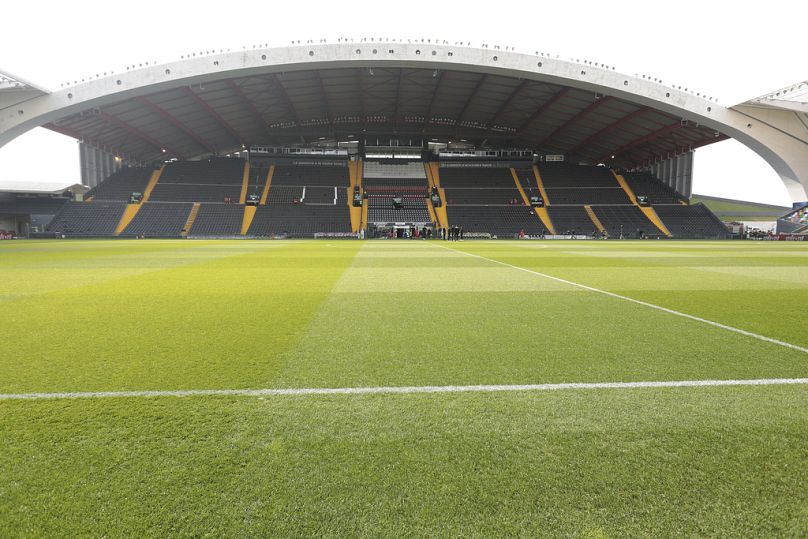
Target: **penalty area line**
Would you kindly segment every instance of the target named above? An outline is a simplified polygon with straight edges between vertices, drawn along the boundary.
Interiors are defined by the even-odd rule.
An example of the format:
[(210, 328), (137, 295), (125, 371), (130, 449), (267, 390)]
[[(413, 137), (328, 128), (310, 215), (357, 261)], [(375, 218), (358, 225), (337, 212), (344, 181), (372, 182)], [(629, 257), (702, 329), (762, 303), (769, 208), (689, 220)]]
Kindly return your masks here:
[(277, 388), (255, 389), (223, 389), (118, 391), (39, 393), (0, 394), (0, 400), (41, 400), (111, 398), (221, 396), (244, 396), (249, 397), (272, 396), (343, 395), (445, 393), (502, 392), (534, 392), (568, 390), (631, 389), (656, 388), (672, 388), (736, 386), (808, 385), (808, 378), (773, 378), (771, 379), (656, 381), (556, 383), (508, 385), (485, 385), (409, 386), (325, 388)]
[(742, 329), (699, 317), (651, 303), (571, 281), (511, 264), (494, 259), (438, 245), (440, 247), (451, 252), (476, 258), (545, 278), (568, 285), (640, 305), (691, 320), (773, 344), (808, 354), (808, 348), (803, 347)]

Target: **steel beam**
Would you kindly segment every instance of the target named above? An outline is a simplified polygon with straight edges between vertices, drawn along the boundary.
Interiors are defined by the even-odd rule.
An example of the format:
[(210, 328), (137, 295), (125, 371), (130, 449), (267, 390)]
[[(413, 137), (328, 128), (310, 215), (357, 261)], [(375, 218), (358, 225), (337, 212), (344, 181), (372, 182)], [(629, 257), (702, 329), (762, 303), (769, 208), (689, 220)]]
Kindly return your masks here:
[(538, 148), (544, 147), (547, 142), (553, 140), (558, 134), (562, 132), (573, 124), (579, 121), (593, 111), (607, 103), (611, 99), (610, 95), (596, 100), (592, 103), (577, 113), (571, 118), (565, 122), (539, 143), (535, 146)]
[(252, 114), (256, 123), (259, 124), (266, 135), (270, 134), (265, 120), (262, 113), (258, 110), (253, 101), (248, 98), (241, 87), (232, 79), (227, 79), (228, 86), (230, 87)]
[(517, 86), (506, 99), (487, 123), (489, 127), (496, 124), (498, 119), (527, 86), (530, 80), (524, 79)]
[(601, 163), (610, 158), (612, 155), (617, 156), (631, 149), (664, 136), (683, 127), (681, 122), (677, 122), (647, 134), (639, 139), (636, 139), (618, 148), (603, 155), (594, 161), (597, 163)]
[(574, 154), (591, 144), (596, 139), (617, 129), (638, 117), (653, 110), (649, 107), (642, 107), (630, 113), (615, 121), (593, 134), (573, 148), (567, 151), (567, 153)]
[(525, 130), (531, 126), (537, 119), (553, 105), (565, 96), (571, 89), (570, 87), (564, 87), (537, 109), (516, 131), (515, 135), (517, 138), (523, 134)]
[(238, 132), (206, 101), (196, 93), (193, 90), (190, 86), (185, 87), (186, 94), (190, 97), (216, 120), (233, 138), (237, 142), (242, 146), (246, 146), (245, 142)]
[(217, 153), (215, 148), (202, 138), (186, 125), (178, 119), (145, 97), (136, 97), (136, 101), (147, 107), (147, 108), (156, 113), (174, 126), (182, 131), (198, 144), (204, 148), (209, 152), (213, 154)]
[(434, 88), (432, 92), (432, 96), (428, 107), (426, 115), (424, 117), (424, 127), (428, 126), (431, 121), (435, 103), (444, 77), (446, 72), (445, 71), (441, 71)]
[(98, 111), (98, 116), (108, 123), (112, 124), (145, 141), (157, 148), (162, 152), (166, 152), (180, 159), (185, 159), (185, 156), (181, 153), (164, 144), (150, 135), (120, 119), (104, 111)]

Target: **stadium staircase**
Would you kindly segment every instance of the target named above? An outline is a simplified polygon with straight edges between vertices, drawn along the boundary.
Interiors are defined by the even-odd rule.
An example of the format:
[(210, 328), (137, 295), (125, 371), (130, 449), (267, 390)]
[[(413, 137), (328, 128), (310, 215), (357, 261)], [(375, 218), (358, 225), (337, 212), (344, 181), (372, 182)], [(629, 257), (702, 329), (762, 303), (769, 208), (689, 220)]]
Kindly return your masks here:
[(141, 203), (148, 202), (155, 187), (159, 181), (163, 171), (165, 170), (165, 164), (158, 169), (153, 171), (150, 178), (148, 183), (143, 193), (143, 197)]
[(584, 208), (587, 214), (596, 228), (600, 233), (604, 233), (606, 230), (604, 226), (599, 219), (592, 209), (591, 205), (585, 205)]
[(430, 188), (430, 192), (433, 187), (437, 188), (438, 194), (441, 200), (441, 204), (438, 208), (433, 205), (430, 198), (429, 203), (432, 207), (435, 213), (436, 225), (441, 228), (449, 228), (449, 223), (446, 208), (446, 201), (445, 190), (441, 187), (439, 169), (439, 163), (435, 162), (428, 162), (424, 164)]
[(118, 224), (114, 233), (114, 236), (118, 236), (122, 233), (135, 217), (140, 210), (142, 206), (139, 202), (138, 204), (128, 204)]
[(259, 205), (266, 205), (270, 190), (274, 171), (276, 166), (274, 164), (269, 167), (266, 176), (265, 184), (260, 198)]
[[(538, 219), (539, 219), (546, 230), (550, 231), (551, 234), (555, 234), (553, 225), (545, 208), (543, 207), (534, 207), (533, 210)], [(530, 200), (524, 190), (519, 179), (519, 176), (515, 168), (511, 168), (511, 172), (517, 188), (520, 193), (523, 203), (527, 206), (531, 206)]]
[(195, 202), (190, 212), (182, 229), (181, 234), (182, 237), (187, 237), (190, 231), (194, 224), (199, 212), (201, 204), (199, 202)]
[[(363, 161), (362, 186), (366, 194), (367, 216), (368, 222), (379, 224), (404, 223), (420, 226), (427, 223), (435, 222), (429, 210), (427, 202), (429, 190), (427, 175), (424, 167), (420, 161), (383, 160), (379, 161)], [(393, 199), (397, 197), (402, 198), (402, 208), (393, 207)]]
[(242, 220), (242, 224), (240, 230), (240, 235), (247, 235), (248, 232), (257, 210), (257, 206), (251, 205), (245, 205)]
[(352, 232), (357, 233), (363, 228), (362, 218), (363, 210), (366, 204), (363, 200), (362, 206), (353, 206), (353, 196), (355, 188), (359, 187), (361, 196), (362, 192), (361, 185), (361, 160), (357, 159), (348, 163), (349, 171), (349, 186), (347, 189), (347, 203), (349, 208)]
[(520, 190), (521, 184), (515, 180), (509, 163), (493, 161), (476, 161), (462, 162), (452, 159), (440, 163), (440, 184), (443, 191), (448, 220), (452, 225), (462, 227), (465, 234), (507, 238), (517, 237), (521, 232), (533, 236), (544, 234), (548, 229), (527, 202), (527, 198)]
[[(335, 234), (350, 234), (353, 230), (348, 193), (350, 186), (350, 163), (345, 159), (279, 158), (271, 169), (271, 184), (264, 205), (259, 204), (244, 234), (256, 237), (315, 237), (318, 233)], [(242, 230), (246, 223), (242, 219)]]

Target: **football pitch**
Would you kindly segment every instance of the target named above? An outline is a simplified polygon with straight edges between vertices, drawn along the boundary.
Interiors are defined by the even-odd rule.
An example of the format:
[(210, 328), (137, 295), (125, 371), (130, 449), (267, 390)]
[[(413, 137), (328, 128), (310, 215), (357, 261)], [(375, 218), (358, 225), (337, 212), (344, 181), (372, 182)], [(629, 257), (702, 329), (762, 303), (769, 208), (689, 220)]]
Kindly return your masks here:
[(808, 536), (808, 244), (781, 242), (568, 241), (281, 241), (0, 241), (0, 537), (267, 536), (576, 536), (583, 537), (662, 536), (803, 537)]

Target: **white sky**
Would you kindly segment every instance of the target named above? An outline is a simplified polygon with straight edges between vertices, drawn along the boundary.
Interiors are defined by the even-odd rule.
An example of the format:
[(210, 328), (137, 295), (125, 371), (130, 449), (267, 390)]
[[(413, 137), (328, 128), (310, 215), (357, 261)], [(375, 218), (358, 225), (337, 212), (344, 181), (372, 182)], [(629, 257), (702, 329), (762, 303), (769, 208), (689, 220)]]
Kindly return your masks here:
[[(128, 63), (175, 61), (188, 51), (250, 47), (254, 44), (285, 45), (294, 40), (347, 37), (424, 38), (513, 46), (524, 52), (538, 51), (606, 63), (627, 74), (645, 74), (716, 97), (726, 107), (808, 78), (804, 54), (805, 23), (808, 3), (788, 0), (768, 5), (710, 1), (678, 0), (668, 3), (626, 0), (561, 2), (516, 1), (488, 3), (419, 1), (279, 2), (242, 1), (232, 4), (143, 0), (118, 4), (98, 1), (50, 2), (8, 2), (2, 7), (4, 23), (0, 41), (0, 69), (50, 88), (103, 71), (123, 71)], [(694, 183), (695, 193), (786, 205), (791, 202), (778, 176), (760, 157), (733, 140), (697, 150)], [(79, 181), (78, 158), (75, 140), (37, 128), (0, 149), (0, 179), (39, 181), (56, 180)]]

